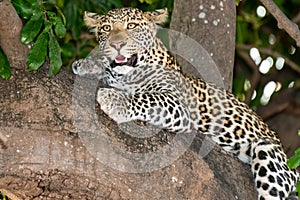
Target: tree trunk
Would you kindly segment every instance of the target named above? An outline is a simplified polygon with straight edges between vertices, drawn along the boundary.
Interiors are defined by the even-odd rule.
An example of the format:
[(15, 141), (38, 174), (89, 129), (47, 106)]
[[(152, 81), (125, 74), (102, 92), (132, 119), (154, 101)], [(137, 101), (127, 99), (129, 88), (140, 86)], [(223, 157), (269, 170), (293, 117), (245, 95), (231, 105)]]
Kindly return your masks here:
[(22, 26), (22, 22), (11, 3), (7, 0), (0, 1), (0, 46), (6, 55), (9, 61), (11, 67), (21, 69), (25, 69), (26, 67), (26, 60), (28, 52), (28, 48), (27, 46), (20, 43)]
[[(173, 13), (172, 15), (171, 28), (187, 35), (192, 38), (204, 48), (212, 58), (219, 70), (219, 71), (215, 73), (220, 73), (224, 88), (230, 91), (232, 86), (233, 70), (234, 63), (235, 41), (236, 6), (234, 1), (204, 0), (199, 1), (197, 0), (187, 0), (185, 1), (175, 0)], [(194, 75), (194, 71), (186, 60), (184, 61), (180, 58), (180, 62), (186, 68), (191, 67), (186, 71)], [(193, 62), (189, 61), (195, 66), (203, 63), (198, 60), (199, 63), (195, 62), (197, 58), (202, 56), (196, 54), (193, 58)], [(207, 80), (219, 84), (219, 80), (214, 80), (209, 77), (203, 77)], [(183, 51), (188, 51), (191, 46), (185, 46)], [(179, 43), (175, 43), (174, 45), (182, 45), (176, 48), (182, 48), (183, 45)], [(206, 65), (198, 67), (206, 68)], [(176, 42), (176, 39), (172, 40)]]
[[(125, 170), (117, 170), (103, 161), (108, 158), (119, 167), (125, 169), (129, 166), (120, 166), (119, 160), (108, 154), (96, 159), (91, 152), (83, 139), (89, 139), (95, 143), (94, 135), (87, 133), (83, 135), (79, 133), (80, 126), (76, 124), (81, 118), (74, 109), (79, 108), (85, 110), (86, 98), (76, 95), (77, 78), (69, 72), (63, 71), (53, 79), (47, 78), (47, 65), (35, 73), (20, 73), (9, 80), (0, 80), (0, 151), (0, 191), (14, 199), (36, 199), (40, 198), (59, 199), (217, 199), (221, 200), (236, 199), (256, 199), (250, 168), (216, 146), (212, 150), (203, 160), (198, 154), (198, 148), (205, 139), (201, 137), (194, 141), (191, 148), (169, 165), (153, 171), (151, 170), (138, 173), (132, 173)], [(173, 135), (165, 132), (152, 137), (151, 140), (134, 138), (122, 132), (115, 123), (102, 113), (96, 105), (97, 123), (106, 129), (106, 133), (111, 143), (127, 151), (134, 152), (149, 152), (154, 151), (166, 144), (172, 139)], [(233, 59), (233, 49), (229, 50), (226, 48), (234, 44), (224, 45), (223, 40), (228, 42), (228, 37), (233, 35), (234, 26), (232, 21), (231, 26), (231, 34), (226, 34), (218, 40), (208, 33), (203, 35), (203, 42), (212, 48), (207, 52), (213, 52), (215, 61), (220, 66), (231, 66)], [(224, 9), (230, 8), (220, 19), (227, 19), (227, 15), (234, 13), (235, 7), (233, 1), (229, 6), (224, 3)], [(87, 110), (78, 114), (92, 119), (93, 113)], [(186, 2), (180, 8), (196, 8), (196, 4)], [(179, 4), (175, 1), (174, 21), (179, 14)], [(231, 78), (231, 71), (226, 76), (226, 81)], [(215, 28), (211, 33), (224, 30)], [(209, 44), (211, 40), (216, 41), (214, 46)], [(94, 97), (95, 93), (90, 94), (87, 90), (87, 95)], [(207, 5), (212, 5), (212, 1), (208, 1)], [(225, 56), (225, 51), (232, 56)], [(214, 0), (216, 7), (220, 4)], [(75, 108), (73, 102), (77, 102)], [(103, 145), (99, 140), (99, 146)], [(224, 53), (218, 54), (219, 51)]]

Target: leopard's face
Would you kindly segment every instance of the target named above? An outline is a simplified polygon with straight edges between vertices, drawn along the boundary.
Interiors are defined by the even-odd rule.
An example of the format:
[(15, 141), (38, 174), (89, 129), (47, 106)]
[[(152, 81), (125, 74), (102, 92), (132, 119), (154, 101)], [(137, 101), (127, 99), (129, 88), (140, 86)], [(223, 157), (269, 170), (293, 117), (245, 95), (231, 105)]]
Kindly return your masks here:
[(165, 22), (167, 15), (167, 9), (162, 9), (151, 12), (144, 12), (136, 8), (123, 8), (121, 9), (115, 9), (110, 11), (105, 15), (100, 15), (93, 13), (86, 12), (84, 19), (87, 25), (89, 26), (99, 42), (100, 49), (105, 57), (115, 66), (120, 66), (124, 65), (129, 66), (134, 66), (139, 61), (145, 59), (146, 53), (154, 44), (157, 30), (156, 29), (156, 24)]

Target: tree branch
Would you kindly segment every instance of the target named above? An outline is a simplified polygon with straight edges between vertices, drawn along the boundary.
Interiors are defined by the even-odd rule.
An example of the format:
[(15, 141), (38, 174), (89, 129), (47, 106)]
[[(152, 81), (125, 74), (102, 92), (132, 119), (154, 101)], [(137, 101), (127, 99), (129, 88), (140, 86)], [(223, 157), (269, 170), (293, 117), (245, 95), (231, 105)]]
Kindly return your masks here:
[(27, 65), (26, 64), (26, 60), (29, 48), (27, 46), (22, 44), (20, 38), (21, 38), (22, 22), (11, 3), (7, 0), (2, 0), (4, 1), (0, 1), (0, 11), (1, 9), (0, 16), (0, 45), (1, 47), (8, 59), (11, 67), (21, 69), (25, 69)]
[(272, 0), (260, 0), (263, 5), (264, 5), (277, 21), (278, 23), (278, 27), (279, 29), (283, 29), (295, 40), (298, 47), (300, 47), (300, 32), (297, 25), (289, 19), (287, 17), (277, 6)]
[[(99, 112), (89, 105), (90, 97), (94, 99), (94, 93), (88, 87), (92, 80), (79, 80), (63, 69), (55, 78), (46, 79), (47, 69), (43, 68), (37, 73), (26, 72), (8, 80), (0, 80), (0, 131), (3, 135), (3, 140), (8, 148), (2, 149), (0, 143), (0, 191), (15, 200), (20, 199), (61, 199), (65, 197), (71, 199), (200, 199), (228, 199), (242, 199), (253, 200), (257, 199), (252, 176), (248, 166), (240, 162), (231, 155), (223, 153), (220, 147), (215, 147), (205, 159), (205, 160), (189, 149), (169, 166), (153, 171), (147, 170), (143, 173), (130, 173), (126, 171), (131, 164), (130, 159), (135, 162), (141, 162), (141, 166), (148, 167), (152, 165), (162, 166), (163, 159), (157, 158), (153, 155), (147, 162), (148, 153), (163, 152), (167, 145), (174, 141), (170, 134), (160, 132), (148, 138), (138, 138), (122, 132), (115, 123), (99, 110)], [(98, 149), (112, 161), (106, 164), (89, 150), (97, 148), (105, 143), (97, 141), (97, 146), (89, 146), (86, 142), (95, 140), (96, 135), (102, 134), (96, 127), (100, 125), (103, 129), (103, 137), (107, 137), (107, 145), (113, 145), (114, 150)], [(78, 126), (84, 123), (94, 124), (87, 133), (88, 140), (82, 139)], [(129, 161), (122, 165), (125, 170), (118, 170), (113, 168), (118, 161), (116, 154)], [(74, 107), (82, 109), (86, 108), (86, 112), (81, 114), (77, 120)], [(146, 155), (135, 161), (133, 157), (126, 157), (130, 153)], [(82, 90), (87, 98), (83, 100), (76, 90)], [(194, 142), (201, 146), (200, 140)], [(97, 120), (92, 118), (97, 114)]]
[(251, 58), (248, 53), (241, 51), (237, 51), (238, 55), (246, 62), (252, 71), (253, 72), (250, 78), (251, 87), (250, 87), (249, 91), (247, 91), (245, 99), (245, 103), (249, 104), (251, 100), (251, 98), (256, 87), (260, 80), (260, 74), (257, 66)]
[(295, 97), (294, 95), (297, 90), (299, 90), (299, 88), (290, 88), (282, 91), (273, 97), (272, 96), (272, 100), (268, 105), (259, 107), (260, 108), (256, 111), (262, 118), (262, 119), (266, 120), (283, 111), (286, 111), (290, 113), (295, 115), (299, 115), (300, 113), (299, 109), (300, 111), (299, 105), (296, 104), (298, 103), (294, 101)]
[[(255, 47), (258, 48), (259, 52), (264, 53), (262, 54), (270, 55), (274, 57), (281, 57), (285, 59), (285, 61), (286, 65), (290, 67), (291, 69), (300, 74), (300, 67), (294, 62), (288, 58), (281, 54), (277, 52), (272, 50), (272, 49), (265, 48)], [(255, 46), (248, 45), (238, 44), (236, 46), (237, 49), (245, 50), (249, 50)]]

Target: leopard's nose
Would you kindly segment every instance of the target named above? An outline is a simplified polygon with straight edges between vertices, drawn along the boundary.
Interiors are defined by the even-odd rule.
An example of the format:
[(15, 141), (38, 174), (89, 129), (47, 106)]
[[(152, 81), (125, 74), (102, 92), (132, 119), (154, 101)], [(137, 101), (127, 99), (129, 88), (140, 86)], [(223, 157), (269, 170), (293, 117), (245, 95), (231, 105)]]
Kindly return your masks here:
[(110, 45), (112, 47), (116, 49), (116, 50), (120, 50), (122, 47), (126, 45), (126, 42), (121, 41), (119, 42), (111, 42)]

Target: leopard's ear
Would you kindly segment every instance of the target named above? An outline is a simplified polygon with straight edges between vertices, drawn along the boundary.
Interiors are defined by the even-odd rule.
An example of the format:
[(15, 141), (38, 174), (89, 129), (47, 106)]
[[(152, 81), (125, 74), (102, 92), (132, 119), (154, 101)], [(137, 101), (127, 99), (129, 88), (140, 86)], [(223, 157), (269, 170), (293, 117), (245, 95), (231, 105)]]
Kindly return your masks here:
[(98, 13), (93, 13), (86, 11), (85, 10), (84, 17), (84, 21), (89, 28), (91, 28), (91, 32), (94, 32), (97, 26), (98, 27), (101, 23), (101, 15), (96, 14)]
[(167, 8), (162, 8), (164, 9), (159, 9), (152, 11), (144, 12), (144, 16), (150, 20), (151, 21), (152, 21), (157, 24), (161, 24), (166, 23), (168, 16), (168, 12)]

